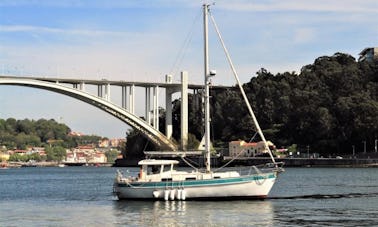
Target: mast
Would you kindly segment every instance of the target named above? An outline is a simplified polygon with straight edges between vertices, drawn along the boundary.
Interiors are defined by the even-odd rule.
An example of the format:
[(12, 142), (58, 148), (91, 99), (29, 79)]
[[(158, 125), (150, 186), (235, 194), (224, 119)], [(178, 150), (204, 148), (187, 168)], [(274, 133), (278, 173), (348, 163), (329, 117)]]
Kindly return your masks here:
[(209, 92), (209, 81), (210, 75), (209, 66), (208, 45), (208, 19), (209, 5), (204, 3), (203, 8), (203, 12), (204, 34), (204, 62), (205, 94), (205, 127), (205, 146), (206, 158), (205, 163), (206, 167), (206, 171), (209, 172), (211, 171), (210, 160), (210, 113)]

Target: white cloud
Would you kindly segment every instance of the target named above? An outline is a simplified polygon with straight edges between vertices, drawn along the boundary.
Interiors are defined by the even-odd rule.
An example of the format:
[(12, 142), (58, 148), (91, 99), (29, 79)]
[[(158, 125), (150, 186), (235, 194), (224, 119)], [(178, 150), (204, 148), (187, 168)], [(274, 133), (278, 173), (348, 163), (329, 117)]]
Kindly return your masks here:
[(278, 11), (307, 11), (330, 12), (365, 12), (374, 13), (378, 12), (378, 2), (374, 0), (346, 0), (340, 1), (318, 0), (314, 1), (292, 0), (278, 0), (262, 1), (241, 0), (237, 1), (223, 1), (218, 5), (224, 9), (240, 11), (267, 11), (271, 12)]
[[(0, 32), (6, 33), (21, 32), (26, 32), (35, 34), (40, 33), (47, 33), (56, 35), (75, 36), (90, 36), (94, 37), (103, 36), (111, 37), (126, 38), (130, 38), (130, 36), (136, 37), (142, 35), (139, 33), (135, 33), (114, 31), (98, 30), (75, 29), (65, 28), (46, 27), (42, 26), (19, 25), (0, 25)], [(149, 34), (152, 35), (154, 34)]]

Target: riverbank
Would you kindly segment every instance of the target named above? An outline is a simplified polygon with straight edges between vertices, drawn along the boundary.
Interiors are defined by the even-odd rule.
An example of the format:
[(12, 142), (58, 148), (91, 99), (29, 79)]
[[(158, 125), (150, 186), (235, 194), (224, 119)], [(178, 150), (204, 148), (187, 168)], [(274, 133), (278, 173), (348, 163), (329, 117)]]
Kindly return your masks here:
[[(276, 162), (283, 162), (285, 167), (378, 167), (378, 158), (275, 158)], [(257, 165), (264, 164), (272, 160), (269, 158), (239, 158), (232, 161), (232, 166), (243, 165)], [(224, 161), (231, 160), (231, 157), (225, 157)]]
[[(285, 167), (378, 167), (378, 158), (275, 158), (275, 162), (283, 162)], [(271, 159), (267, 157), (240, 157), (234, 159), (228, 166), (232, 167), (235, 166), (241, 166), (260, 165), (271, 162)], [(114, 165), (116, 167), (136, 167), (139, 160), (137, 159), (117, 159)], [(224, 156), (226, 157), (212, 158), (211, 162), (213, 166), (218, 167), (223, 165), (233, 159), (232, 157)], [(199, 166), (203, 166), (202, 158), (191, 158), (194, 163), (199, 163)], [(188, 166), (181, 160), (177, 160), (180, 161), (179, 166)]]
[(82, 163), (79, 165), (73, 165), (65, 164), (57, 162), (7, 162), (5, 167), (8, 168), (12, 168), (31, 167), (56, 167), (75, 166), (90, 166), (103, 167), (101, 166), (109, 167), (113, 165), (112, 163), (87, 163), (89, 164)]

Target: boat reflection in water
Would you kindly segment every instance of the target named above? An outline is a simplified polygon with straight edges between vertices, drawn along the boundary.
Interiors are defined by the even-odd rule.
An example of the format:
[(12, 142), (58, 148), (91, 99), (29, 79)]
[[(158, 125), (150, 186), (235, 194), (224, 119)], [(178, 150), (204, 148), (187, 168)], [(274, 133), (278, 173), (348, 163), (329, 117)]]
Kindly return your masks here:
[(266, 225), (270, 226), (274, 224), (274, 210), (271, 201), (224, 201), (220, 202), (212, 201), (205, 202), (191, 201), (114, 201), (114, 212), (117, 223), (122, 225), (143, 226), (151, 225), (156, 226), (164, 225), (165, 226), (188, 226), (186, 225), (199, 226), (205, 225), (210, 226), (232, 226), (236, 223), (240, 226), (257, 226)]

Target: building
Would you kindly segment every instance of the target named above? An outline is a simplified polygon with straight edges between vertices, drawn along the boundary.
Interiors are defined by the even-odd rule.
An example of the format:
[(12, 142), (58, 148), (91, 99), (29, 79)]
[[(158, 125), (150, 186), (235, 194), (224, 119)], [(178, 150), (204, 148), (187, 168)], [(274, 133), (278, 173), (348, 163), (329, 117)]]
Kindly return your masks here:
[(10, 157), (9, 153), (0, 152), (0, 162), (4, 161), (8, 161)]
[(95, 154), (91, 155), (89, 161), (88, 159), (88, 163), (106, 163), (107, 161), (106, 155), (105, 154), (100, 152), (96, 152)]
[[(238, 141), (231, 141), (229, 144), (229, 155), (232, 157), (237, 157), (235, 156), (242, 157), (253, 157), (261, 155), (268, 152), (265, 148), (264, 142), (262, 141), (258, 142), (248, 143), (242, 140)], [(274, 149), (274, 144), (269, 141), (267, 141), (268, 145), (271, 149)]]
[(360, 56), (358, 60), (359, 62), (364, 61), (373, 61), (374, 59), (378, 59), (378, 47), (368, 47), (370, 48), (366, 48), (359, 53)]
[(71, 150), (67, 150), (66, 152), (66, 156), (65, 163), (68, 164), (79, 164), (98, 163), (104, 163), (108, 162), (106, 157), (105, 152), (101, 152), (100, 149), (95, 148), (93, 145), (86, 145), (84, 146), (79, 146)]

